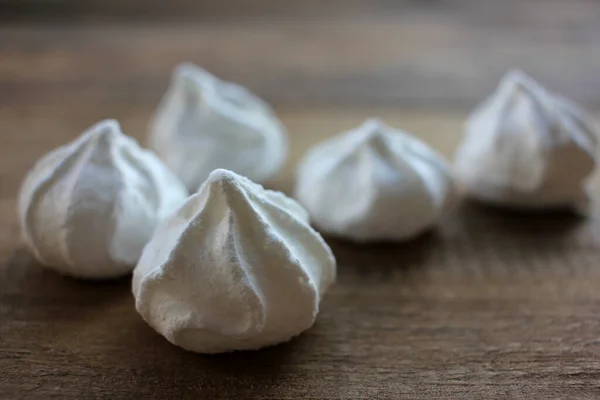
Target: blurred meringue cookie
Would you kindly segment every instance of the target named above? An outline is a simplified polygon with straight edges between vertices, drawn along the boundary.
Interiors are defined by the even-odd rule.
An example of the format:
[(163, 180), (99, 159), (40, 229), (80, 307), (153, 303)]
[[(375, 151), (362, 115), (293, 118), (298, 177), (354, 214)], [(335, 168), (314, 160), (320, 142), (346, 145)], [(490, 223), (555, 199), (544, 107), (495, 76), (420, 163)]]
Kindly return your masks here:
[(464, 184), (471, 195), (483, 201), (514, 207), (535, 208), (548, 208), (583, 205), (588, 201), (584, 182), (595, 168), (597, 148), (596, 128), (588, 115), (569, 100), (551, 93), (521, 71), (513, 70), (504, 77), (494, 94), (487, 99), (475, 110), (466, 123), (464, 138), (455, 155), (455, 165), (457, 176)]
[(244, 88), (236, 84), (220, 80), (194, 64), (185, 63), (175, 69), (170, 87), (163, 99), (150, 126), (149, 145), (180, 178), (189, 189), (195, 191), (215, 168), (225, 168), (241, 174), (255, 181), (262, 182), (274, 176), (282, 166), (287, 156), (287, 134), (284, 127), (268, 104)]
[(27, 246), (41, 263), (61, 273), (75, 277), (100, 279), (120, 276), (131, 272), (158, 222), (184, 202), (187, 195), (185, 187), (154, 154), (141, 148), (135, 140), (122, 134), (117, 120), (105, 120), (93, 126), (74, 141), (52, 151), (39, 160), (24, 180), (19, 197), (19, 218), (24, 239)]
[(434, 224), (438, 219), (455, 201), (457, 192), (448, 166), (441, 156), (424, 143), (409, 134), (393, 128), (376, 119), (369, 119), (357, 128), (326, 140), (309, 150), (300, 164), (297, 173), (296, 197), (308, 211), (314, 224), (323, 231), (360, 242), (384, 240), (404, 240), (418, 235)]
[(185, 205), (158, 227), (134, 271), (132, 287), (137, 310), (148, 324), (174, 344), (188, 350), (203, 353), (217, 353), (239, 350), (257, 349), (287, 341), (311, 327), (317, 315), (321, 298), (335, 279), (336, 270), (334, 256), (321, 236), (309, 226), (307, 213), (298, 203), (279, 192), (270, 191), (230, 171), (220, 169), (213, 171), (198, 192), (189, 198)]

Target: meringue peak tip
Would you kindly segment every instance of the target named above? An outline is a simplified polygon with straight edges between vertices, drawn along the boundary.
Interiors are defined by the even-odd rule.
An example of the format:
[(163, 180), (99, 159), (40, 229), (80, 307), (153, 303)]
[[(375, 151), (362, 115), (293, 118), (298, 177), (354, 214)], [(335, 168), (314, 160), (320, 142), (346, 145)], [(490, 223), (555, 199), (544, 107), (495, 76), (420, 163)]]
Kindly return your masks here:
[(521, 69), (517, 68), (511, 68), (503, 77), (507, 80), (515, 81), (519, 81), (531, 79), (530, 76)]
[(532, 89), (535, 88), (541, 88), (542, 86), (533, 78), (522, 70), (514, 68), (510, 70), (506, 73), (501, 81), (500, 86), (503, 87), (507, 87), (511, 88), (516, 87)]
[(352, 131), (358, 146), (374, 146), (378, 147), (382, 145), (387, 148), (387, 138), (389, 134), (397, 131), (378, 118), (369, 118)]
[(365, 130), (365, 131), (374, 132), (378, 132), (387, 129), (387, 125), (383, 122), (383, 120), (377, 117), (372, 117), (367, 119), (362, 123), (361, 128)]
[(198, 66), (190, 62), (182, 62), (175, 67), (173, 71), (175, 76), (190, 75), (194, 74), (200, 71), (202, 69)]
[(212, 171), (207, 179), (207, 181), (213, 182), (224, 181), (230, 182), (242, 179), (244, 178), (242, 176), (230, 170), (220, 168)]
[(221, 188), (226, 192), (230, 192), (231, 190), (238, 191), (248, 183), (253, 183), (249, 179), (230, 170), (224, 169), (214, 169), (209, 175), (205, 183), (210, 186), (215, 185)]
[(189, 62), (183, 62), (176, 66), (174, 69), (173, 75), (174, 79), (179, 79), (190, 82), (195, 83), (199, 83), (208, 78), (214, 78), (214, 76), (206, 70), (199, 66), (193, 63)]
[(390, 130), (390, 127), (379, 118), (369, 118), (362, 123), (359, 127), (359, 131), (363, 132), (364, 139), (368, 141), (375, 139), (382, 136), (386, 132)]
[(92, 126), (86, 131), (88, 135), (92, 137), (109, 141), (113, 140), (117, 137), (123, 135), (119, 122), (115, 119), (106, 119), (97, 123)]

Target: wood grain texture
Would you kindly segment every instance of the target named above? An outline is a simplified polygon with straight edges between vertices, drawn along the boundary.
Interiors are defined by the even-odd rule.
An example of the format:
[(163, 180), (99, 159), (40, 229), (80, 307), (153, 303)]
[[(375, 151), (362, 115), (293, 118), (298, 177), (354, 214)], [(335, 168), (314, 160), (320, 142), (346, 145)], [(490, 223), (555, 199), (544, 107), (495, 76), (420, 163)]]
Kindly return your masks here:
[(80, 21), (101, 20), (117, 20), (129, 22), (133, 20), (172, 21), (192, 20), (193, 21), (222, 20), (277, 19), (296, 20), (310, 18), (353, 18), (362, 19), (366, 16), (393, 16), (397, 18), (416, 15), (435, 17), (445, 14), (451, 14), (467, 21), (482, 18), (488, 23), (520, 22), (527, 21), (536, 24), (571, 24), (573, 17), (578, 18), (585, 14), (597, 12), (594, 0), (501, 0), (413, 0), (305, 0), (301, 1), (257, 0), (250, 1), (232, 0), (209, 1), (205, 0), (172, 0), (168, 2), (157, 0), (130, 0), (126, 2), (115, 0), (0, 0), (0, 19), (24, 21), (30, 20), (55, 22), (59, 20), (71, 23)]
[[(325, 298), (316, 326), (292, 342), (260, 351), (214, 356), (196, 355), (176, 348), (149, 328), (135, 312), (129, 279), (103, 283), (89, 283), (66, 278), (42, 269), (22, 246), (16, 215), (16, 194), (26, 170), (47, 151), (71, 139), (100, 118), (118, 118), (125, 132), (142, 140), (149, 117), (167, 83), (171, 66), (182, 59), (197, 61), (225, 77), (246, 84), (272, 101), (291, 134), (291, 158), (282, 173), (268, 185), (291, 193), (296, 162), (307, 147), (332, 134), (352, 127), (373, 114), (414, 133), (450, 157), (460, 138), (462, 121), (469, 107), (492, 88), (504, 69), (518, 62), (550, 86), (599, 111), (597, 2), (545, 2), (546, 8), (535, 7), (533, 1), (429, 1), (401, 9), (392, 1), (352, 2), (358, 8), (319, 21), (313, 8), (263, 0), (245, 3), (251, 19), (217, 7), (202, 24), (142, 23), (135, 25), (4, 24), (0, 29), (0, 297), (0, 399), (401, 399), (600, 399), (600, 223), (597, 217), (582, 220), (566, 214), (528, 215), (502, 212), (466, 202), (429, 234), (406, 244), (361, 246), (327, 237), (339, 263), (338, 283)], [(121, 2), (109, 1), (98, 12), (82, 6), (81, 16), (110, 15)], [(3, 1), (0, 6), (10, 6), (16, 16), (17, 2)], [(47, 2), (72, 8), (75, 1)], [(151, 1), (150, 9), (167, 3)]]
[[(257, 7), (252, 13), (230, 11), (237, 19), (207, 10), (205, 20), (170, 23), (152, 23), (143, 19), (131, 24), (109, 22), (20, 25), (9, 22), (0, 26), (0, 105), (18, 101), (29, 104), (33, 102), (77, 101), (83, 97), (109, 103), (116, 98), (158, 98), (165, 88), (172, 68), (183, 60), (195, 61), (221, 76), (249, 86), (271, 101), (281, 105), (308, 106), (333, 104), (350, 106), (395, 105), (399, 107), (450, 107), (465, 110), (473, 106), (492, 89), (507, 70), (516, 66), (523, 69), (551, 88), (591, 108), (600, 108), (600, 3), (596, 1), (570, 0), (567, 5), (560, 1), (531, 1), (460, 0), (456, 1), (424, 2), (409, 6), (386, 1), (376, 3), (374, 12), (359, 7), (356, 16), (344, 16), (346, 12), (318, 14), (319, 7), (307, 7), (315, 15), (305, 16), (293, 8), (304, 2), (269, 2), (265, 16), (258, 18), (260, 5), (240, 7)], [(284, 18), (272, 11), (277, 6), (287, 11)], [(97, 7), (110, 6), (97, 1)]]
[[(0, 130), (9, 143), (2, 155), (0, 213), (3, 222), (0, 244), (0, 398), (48, 399), (119, 398), (289, 399), (293, 398), (336, 399), (412, 398), (487, 399), (592, 399), (600, 396), (600, 340), (600, 267), (600, 226), (596, 220), (581, 220), (568, 215), (529, 216), (496, 211), (466, 203), (430, 234), (407, 244), (360, 246), (327, 237), (340, 265), (338, 283), (326, 298), (315, 327), (290, 343), (261, 351), (217, 356), (195, 355), (174, 347), (148, 327), (134, 311), (129, 279), (105, 283), (88, 283), (65, 278), (42, 269), (20, 244), (15, 212), (15, 193), (28, 165), (49, 149), (72, 138), (102, 113), (118, 116), (127, 132), (141, 138), (150, 109), (144, 105), (122, 109), (119, 105), (102, 107), (81, 105), (72, 109), (15, 107), (5, 108), (0, 115)], [(269, 185), (290, 192), (294, 165), (305, 148), (331, 133), (351, 127), (374, 110), (278, 110), (292, 133), (292, 156), (284, 172)], [(391, 123), (413, 131), (449, 155), (458, 141), (463, 115), (438, 112), (407, 113), (378, 109), (380, 115)]]

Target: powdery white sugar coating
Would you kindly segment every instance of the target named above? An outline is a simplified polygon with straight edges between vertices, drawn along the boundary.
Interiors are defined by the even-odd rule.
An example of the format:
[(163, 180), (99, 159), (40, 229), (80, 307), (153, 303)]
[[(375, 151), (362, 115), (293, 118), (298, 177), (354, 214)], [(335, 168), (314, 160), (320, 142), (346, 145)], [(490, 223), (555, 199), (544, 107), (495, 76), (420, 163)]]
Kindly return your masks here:
[(321, 298), (335, 279), (336, 270), (334, 257), (326, 243), (309, 225), (307, 212), (295, 201), (278, 192), (270, 191), (230, 171), (215, 170), (197, 193), (189, 198), (185, 205), (158, 227), (133, 274), (133, 291), (138, 311), (148, 324), (174, 344), (189, 350), (202, 353), (214, 353), (261, 348), (287, 341), (311, 327), (317, 315)]
[(143, 247), (150, 238), (157, 223), (182, 204), (187, 196), (186, 189), (182, 184), (153, 153), (142, 149), (135, 140), (122, 134), (119, 124), (114, 120), (105, 120), (93, 126), (74, 141), (50, 152), (39, 161), (28, 174), (21, 188), (19, 199), (19, 217), (25, 243), (40, 262), (63, 274), (85, 278), (106, 278), (115, 277), (129, 273), (137, 263)]
[(308, 211), (314, 224), (323, 231), (360, 242), (383, 240), (404, 240), (415, 236), (432, 226), (449, 207), (455, 203), (457, 193), (448, 165), (438, 154), (424, 143), (404, 132), (394, 129), (378, 120), (370, 119), (357, 128), (326, 140), (309, 150), (298, 167), (295, 195)]
[(150, 126), (149, 145), (182, 180), (190, 190), (196, 190), (214, 169), (225, 168), (244, 175), (255, 181), (262, 182), (274, 176), (282, 166), (287, 156), (287, 132), (269, 105), (243, 87), (233, 83), (222, 81), (200, 68), (192, 64), (182, 64), (175, 69), (170, 87), (163, 99)]
[(464, 138), (455, 156), (455, 163), (457, 174), (467, 187), (471, 195), (484, 201), (515, 207), (543, 208), (586, 204), (587, 196), (584, 182), (596, 166), (597, 132), (589, 116), (570, 101), (551, 93), (522, 72), (514, 70), (506, 75), (495, 92), (471, 115), (466, 124)]

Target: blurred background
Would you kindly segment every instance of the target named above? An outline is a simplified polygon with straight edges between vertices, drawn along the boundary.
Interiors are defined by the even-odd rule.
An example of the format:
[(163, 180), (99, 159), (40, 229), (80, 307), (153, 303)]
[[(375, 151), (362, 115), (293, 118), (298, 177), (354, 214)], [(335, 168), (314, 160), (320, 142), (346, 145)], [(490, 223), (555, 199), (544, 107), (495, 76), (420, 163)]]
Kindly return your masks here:
[(70, 398), (146, 397), (289, 398), (310, 394), (316, 398), (382, 398), (386, 392), (413, 398), (495, 398), (599, 398), (600, 279), (598, 265), (600, 224), (566, 218), (524, 217), (465, 207), (436, 234), (403, 246), (363, 248), (328, 239), (340, 264), (339, 283), (325, 304), (314, 331), (290, 346), (266, 351), (248, 359), (226, 356), (216, 361), (178, 353), (134, 316), (129, 282), (105, 286), (82, 284), (42, 272), (23, 249), (16, 212), (16, 193), (27, 170), (46, 152), (71, 140), (100, 119), (118, 118), (124, 131), (144, 142), (148, 121), (169, 84), (172, 68), (182, 61), (194, 62), (220, 77), (243, 84), (271, 103), (290, 132), (291, 155), (284, 171), (268, 186), (291, 193), (295, 166), (305, 149), (323, 138), (353, 127), (373, 115), (421, 137), (450, 158), (462, 134), (464, 117), (493, 90), (508, 68), (519, 67), (550, 89), (573, 99), (598, 117), (600, 109), (600, 0), (0, 0), (0, 147), (0, 214), (5, 229), (0, 229), (0, 302), (0, 369), (7, 387)]
[[(292, 133), (293, 148), (291, 167), (300, 152), (317, 139), (351, 127), (370, 115), (377, 115), (418, 135), (450, 155), (460, 135), (462, 121), (468, 111), (490, 93), (508, 68), (520, 67), (549, 88), (575, 100), (592, 112), (600, 109), (600, 2), (593, 0), (227, 0), (212, 1), (190, 0), (0, 0), (0, 131), (18, 151), (20, 158), (2, 163), (25, 170), (40, 154), (74, 136), (101, 118), (118, 117), (126, 133), (143, 139), (147, 121), (168, 85), (171, 69), (181, 61), (192, 61), (223, 78), (243, 84), (273, 104)], [(39, 144), (34, 150), (26, 150), (31, 140)]]
[(490, 91), (507, 68), (518, 66), (552, 88), (592, 107), (600, 104), (600, 2), (593, 0), (254, 0), (161, 0), (0, 0), (1, 23), (6, 28), (0, 36), (2, 55), (0, 72), (2, 101), (45, 101), (66, 94), (70, 97), (91, 96), (100, 101), (126, 98), (156, 100), (164, 89), (172, 67), (182, 60), (193, 61), (222, 76), (249, 86), (270, 101), (283, 106), (382, 106), (463, 108), (472, 106)]

